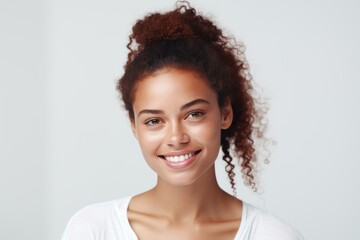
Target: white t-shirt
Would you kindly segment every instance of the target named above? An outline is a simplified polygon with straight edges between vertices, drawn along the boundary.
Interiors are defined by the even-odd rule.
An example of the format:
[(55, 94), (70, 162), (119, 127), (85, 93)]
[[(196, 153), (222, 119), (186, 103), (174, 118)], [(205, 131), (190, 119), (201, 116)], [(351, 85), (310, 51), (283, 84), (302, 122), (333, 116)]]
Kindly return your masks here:
[[(62, 240), (137, 240), (137, 236), (131, 227), (127, 217), (127, 211), (131, 196), (113, 201), (91, 205), (77, 212), (70, 220), (63, 234)], [(301, 234), (288, 224), (269, 213), (243, 202), (243, 210), (241, 223), (234, 240), (303, 240)]]

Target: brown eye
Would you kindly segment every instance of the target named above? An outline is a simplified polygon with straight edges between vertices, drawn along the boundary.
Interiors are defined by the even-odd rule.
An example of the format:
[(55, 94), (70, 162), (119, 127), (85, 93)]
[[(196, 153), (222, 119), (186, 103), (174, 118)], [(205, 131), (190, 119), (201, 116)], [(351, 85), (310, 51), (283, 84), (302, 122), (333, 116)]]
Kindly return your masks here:
[(153, 126), (158, 124), (162, 122), (161, 121), (160, 119), (151, 119), (147, 121), (143, 124), (150, 126)]
[(199, 111), (192, 111), (194, 112), (190, 112), (187, 117), (188, 118), (194, 119), (202, 117), (204, 114), (203, 112)]

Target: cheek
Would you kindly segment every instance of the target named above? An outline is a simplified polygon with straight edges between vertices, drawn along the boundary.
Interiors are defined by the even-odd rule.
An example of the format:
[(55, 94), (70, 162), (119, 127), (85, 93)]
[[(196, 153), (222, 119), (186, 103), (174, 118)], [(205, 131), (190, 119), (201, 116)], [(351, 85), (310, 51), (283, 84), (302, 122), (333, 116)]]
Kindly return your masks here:
[(200, 141), (204, 144), (210, 145), (208, 144), (216, 145), (220, 143), (221, 130), (220, 121), (210, 121), (206, 123), (192, 128), (191, 128), (190, 132), (191, 132), (190, 136)]
[(142, 131), (139, 135), (138, 133), (138, 141), (141, 148), (144, 154), (155, 150), (158, 148), (160, 143), (161, 143), (162, 135), (159, 133), (150, 132), (146, 132)]

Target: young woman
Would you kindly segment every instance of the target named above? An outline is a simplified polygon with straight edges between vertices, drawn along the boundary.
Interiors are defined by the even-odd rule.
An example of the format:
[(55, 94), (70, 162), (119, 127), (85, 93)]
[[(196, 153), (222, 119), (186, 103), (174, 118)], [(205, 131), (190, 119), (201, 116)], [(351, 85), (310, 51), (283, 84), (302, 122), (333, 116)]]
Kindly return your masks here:
[(234, 171), (234, 156), (239, 161), (245, 182), (256, 192), (256, 181), (254, 174), (256, 163), (255, 141), (262, 138), (264, 127), (261, 123), (262, 109), (256, 105), (247, 64), (240, 48), (207, 18), (199, 15), (187, 4), (183, 4), (173, 11), (148, 15), (134, 25), (128, 46), (130, 51), (123, 76), (119, 81), (117, 88), (120, 92), (130, 119), (133, 132), (140, 145), (145, 160), (158, 176), (156, 186), (148, 191), (137, 195), (109, 202), (92, 205), (78, 212), (70, 221), (63, 235), (63, 240), (106, 240), (145, 239), (149, 240), (220, 239), (288, 240), (303, 239), (299, 233), (289, 225), (270, 214), (245, 203), (222, 190), (216, 180), (214, 163), (221, 148), (232, 188), (235, 192)]

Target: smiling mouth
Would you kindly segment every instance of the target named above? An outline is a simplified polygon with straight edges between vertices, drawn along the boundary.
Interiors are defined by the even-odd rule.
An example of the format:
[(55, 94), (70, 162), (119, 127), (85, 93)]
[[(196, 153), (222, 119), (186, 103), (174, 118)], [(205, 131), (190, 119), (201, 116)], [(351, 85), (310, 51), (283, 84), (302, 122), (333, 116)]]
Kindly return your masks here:
[(183, 162), (200, 153), (202, 151), (200, 150), (197, 151), (185, 154), (180, 155), (172, 156), (159, 155), (159, 157), (167, 161), (175, 163)]

